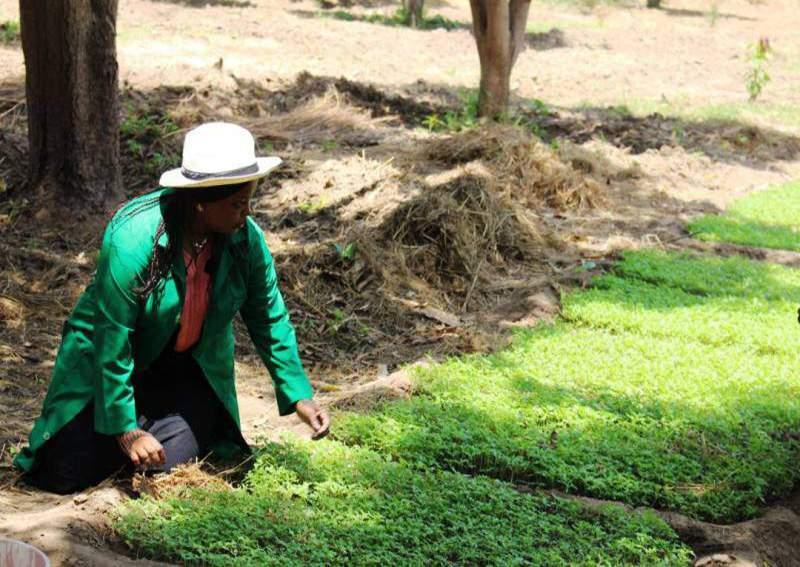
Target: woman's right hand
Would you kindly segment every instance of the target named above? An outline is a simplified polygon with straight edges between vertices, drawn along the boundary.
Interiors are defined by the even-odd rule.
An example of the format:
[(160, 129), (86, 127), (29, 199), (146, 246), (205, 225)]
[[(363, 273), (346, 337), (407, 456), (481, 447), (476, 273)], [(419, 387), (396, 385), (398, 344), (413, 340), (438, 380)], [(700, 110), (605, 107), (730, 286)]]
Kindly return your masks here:
[(165, 452), (163, 447), (157, 439), (149, 433), (140, 429), (134, 429), (116, 437), (122, 450), (131, 460), (134, 466), (139, 467), (141, 466), (146, 467), (163, 465), (166, 460)]

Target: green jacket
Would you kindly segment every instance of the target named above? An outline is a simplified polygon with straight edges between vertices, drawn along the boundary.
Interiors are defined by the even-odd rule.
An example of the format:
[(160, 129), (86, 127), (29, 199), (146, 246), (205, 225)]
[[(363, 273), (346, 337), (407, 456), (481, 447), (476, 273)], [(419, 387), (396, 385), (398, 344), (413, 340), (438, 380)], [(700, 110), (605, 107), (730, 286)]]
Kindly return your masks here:
[[(93, 280), (81, 296), (62, 330), (62, 340), (41, 415), (35, 422), (27, 445), (15, 459), (16, 466), (29, 471), (33, 465), (36, 451), (90, 402), (94, 401), (94, 424), (97, 432), (110, 435), (120, 434), (138, 426), (131, 378), (133, 370), (147, 368), (160, 354), (176, 330), (182, 310), (186, 272), (182, 254), (178, 254), (171, 271), (143, 303), (132, 291), (141, 285), (141, 277), (151, 257), (156, 230), (163, 218), (164, 200), (160, 198), (173, 190), (163, 188), (133, 200), (119, 210), (106, 228)], [(234, 378), (234, 340), (232, 320), (237, 312), (241, 314), (257, 350), (272, 377), (280, 415), (292, 413), (296, 401), (312, 397), (312, 389), (300, 362), (294, 331), (277, 284), (275, 268), (262, 231), (250, 217), (246, 225), (230, 237), (221, 252), (213, 280), (210, 301), (201, 336), (192, 353), (219, 399), (239, 426), (239, 417)], [(159, 238), (159, 246), (166, 246), (169, 237), (165, 234)]]

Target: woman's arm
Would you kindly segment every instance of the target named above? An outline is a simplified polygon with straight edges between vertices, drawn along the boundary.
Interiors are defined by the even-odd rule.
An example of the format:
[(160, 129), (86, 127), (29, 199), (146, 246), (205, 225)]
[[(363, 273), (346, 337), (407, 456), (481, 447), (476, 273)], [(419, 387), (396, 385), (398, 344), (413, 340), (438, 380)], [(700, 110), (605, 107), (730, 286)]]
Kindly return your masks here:
[(152, 241), (135, 218), (112, 220), (105, 232), (99, 255), (94, 282), (95, 314), (93, 324), (94, 373), (94, 425), (97, 432), (115, 436), (121, 449), (131, 460), (135, 466), (164, 464), (165, 458), (163, 447), (152, 435), (138, 428), (131, 375), (134, 367), (132, 341), (141, 304), (134, 290), (141, 285), (140, 275), (146, 268), (152, 249)]
[(96, 305), (93, 339), (95, 367), (94, 378), (94, 419), (96, 432), (111, 435), (118, 435), (137, 428), (137, 423), (131, 375), (134, 365), (131, 341), (139, 311), (139, 304), (134, 291), (139, 282), (138, 273), (143, 268), (140, 248), (144, 245), (140, 234), (137, 243), (129, 228), (124, 226), (115, 231), (113, 224), (106, 231), (101, 248), (94, 282)]
[(298, 401), (312, 399), (313, 391), (300, 361), (294, 329), (291, 325), (286, 307), (278, 287), (274, 263), (265, 241), (263, 232), (252, 220), (248, 218), (249, 260), (249, 272), (247, 284), (247, 298), (240, 311), (256, 348), (260, 356), (268, 369), (273, 380), (280, 415), (285, 415), (293, 412)]

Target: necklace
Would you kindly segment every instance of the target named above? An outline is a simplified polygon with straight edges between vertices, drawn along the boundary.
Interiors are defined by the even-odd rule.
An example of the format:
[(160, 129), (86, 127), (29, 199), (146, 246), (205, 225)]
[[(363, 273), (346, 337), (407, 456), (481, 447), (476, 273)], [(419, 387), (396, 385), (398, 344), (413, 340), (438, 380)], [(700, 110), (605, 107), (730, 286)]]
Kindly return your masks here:
[(208, 240), (208, 236), (206, 236), (201, 239), (192, 242), (192, 248), (195, 256), (199, 254), (205, 246)]

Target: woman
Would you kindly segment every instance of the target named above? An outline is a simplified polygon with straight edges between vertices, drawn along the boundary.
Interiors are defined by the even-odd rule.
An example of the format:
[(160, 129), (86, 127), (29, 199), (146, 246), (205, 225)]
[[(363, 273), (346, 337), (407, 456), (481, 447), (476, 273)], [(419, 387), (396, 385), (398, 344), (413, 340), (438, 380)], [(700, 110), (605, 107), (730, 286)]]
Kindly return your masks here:
[(162, 174), (159, 190), (128, 202), (115, 213), (105, 232), (94, 277), (64, 325), (61, 344), (41, 416), (36, 420), (27, 446), (14, 461), (30, 483), (52, 492), (69, 493), (94, 485), (127, 464), (150, 470), (165, 470), (211, 452), (223, 458), (248, 450), (240, 432), (234, 377), (233, 317), (239, 311), (259, 354), (272, 376), (280, 415), (296, 412), (320, 438), (328, 432), (329, 416), (312, 401), (312, 389), (300, 362), (294, 332), (278, 287), (274, 265), (262, 231), (249, 216), (249, 201), (259, 180), (282, 162), (278, 157), (255, 158), (253, 135), (243, 128), (227, 123), (207, 123), (189, 132), (184, 141), (182, 167)]

